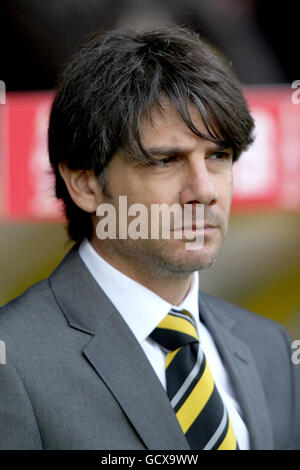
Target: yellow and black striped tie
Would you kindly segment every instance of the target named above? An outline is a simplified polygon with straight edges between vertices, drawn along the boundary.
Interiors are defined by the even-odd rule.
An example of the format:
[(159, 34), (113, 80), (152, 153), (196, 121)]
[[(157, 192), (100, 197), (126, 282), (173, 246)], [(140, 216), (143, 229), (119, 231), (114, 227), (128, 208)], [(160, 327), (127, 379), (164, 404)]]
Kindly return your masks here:
[(192, 449), (203, 449), (234, 450), (238, 449), (237, 441), (225, 406), (215, 384), (203, 351), (200, 346), (195, 323), (190, 313), (185, 310), (178, 310), (172, 309), (150, 336), (152, 339), (169, 351), (166, 358), (166, 371), (167, 393), (180, 425)]

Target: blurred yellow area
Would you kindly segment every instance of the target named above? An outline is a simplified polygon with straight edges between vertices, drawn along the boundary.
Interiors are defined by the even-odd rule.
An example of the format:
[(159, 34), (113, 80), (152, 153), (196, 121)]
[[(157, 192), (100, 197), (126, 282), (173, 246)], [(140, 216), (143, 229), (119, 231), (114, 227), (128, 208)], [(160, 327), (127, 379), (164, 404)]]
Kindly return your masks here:
[[(221, 255), (217, 263), (207, 270), (200, 272), (200, 288), (205, 291), (279, 322), (287, 328), (293, 338), (300, 338), (300, 213), (258, 212), (253, 211), (242, 213), (233, 212), (228, 235)], [(73, 244), (68, 240), (63, 223), (10, 224), (1, 223), (0, 228), (1, 256), (0, 287), (0, 305), (4, 304), (21, 293), (32, 284), (48, 276)]]

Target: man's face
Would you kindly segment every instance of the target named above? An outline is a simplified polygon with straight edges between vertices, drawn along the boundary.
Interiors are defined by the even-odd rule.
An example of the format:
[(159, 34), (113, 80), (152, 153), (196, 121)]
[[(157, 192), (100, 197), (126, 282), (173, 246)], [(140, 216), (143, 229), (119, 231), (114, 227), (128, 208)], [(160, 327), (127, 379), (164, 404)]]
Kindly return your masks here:
[[(115, 153), (106, 169), (105, 182), (105, 189), (98, 202), (114, 204), (118, 220), (119, 196), (127, 196), (127, 207), (135, 203), (142, 203), (151, 214), (151, 205), (165, 203), (171, 206), (175, 203), (180, 204), (183, 208), (185, 204), (204, 204), (204, 224), (210, 226), (204, 229), (204, 245), (196, 250), (188, 250), (186, 246), (187, 238), (174, 239), (171, 232), (170, 239), (135, 239), (99, 240), (95, 234), (92, 241), (99, 251), (114, 264), (125, 263), (133, 269), (146, 271), (150, 274), (163, 277), (185, 276), (196, 270), (207, 268), (214, 262), (224, 240), (227, 229), (232, 195), (232, 149), (220, 150), (215, 143), (197, 136), (189, 130), (175, 109), (170, 104), (166, 104), (162, 112), (154, 111), (152, 123), (143, 123), (143, 144), (157, 156), (158, 164), (148, 165), (130, 161), (120, 152)], [(191, 116), (196, 127), (207, 135), (198, 110), (191, 106)], [(95, 217), (94, 226), (100, 220)]]

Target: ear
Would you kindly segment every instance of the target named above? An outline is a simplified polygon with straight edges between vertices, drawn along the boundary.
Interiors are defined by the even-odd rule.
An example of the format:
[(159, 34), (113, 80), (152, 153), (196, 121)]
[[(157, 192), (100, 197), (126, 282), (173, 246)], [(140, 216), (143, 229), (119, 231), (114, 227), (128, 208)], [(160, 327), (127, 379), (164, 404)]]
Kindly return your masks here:
[(71, 198), (75, 204), (83, 210), (90, 213), (94, 213), (100, 202), (101, 194), (101, 187), (95, 174), (92, 170), (71, 170), (64, 161), (59, 164), (59, 172), (66, 185)]

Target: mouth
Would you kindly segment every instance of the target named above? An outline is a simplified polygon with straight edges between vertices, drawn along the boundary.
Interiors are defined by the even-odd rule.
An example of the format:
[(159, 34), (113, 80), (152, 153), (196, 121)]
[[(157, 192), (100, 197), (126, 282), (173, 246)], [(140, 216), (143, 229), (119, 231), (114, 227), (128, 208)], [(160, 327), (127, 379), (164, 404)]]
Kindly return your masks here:
[(217, 226), (211, 224), (199, 225), (195, 223), (191, 225), (187, 225), (174, 228), (172, 231), (195, 231), (211, 231), (218, 228)]

